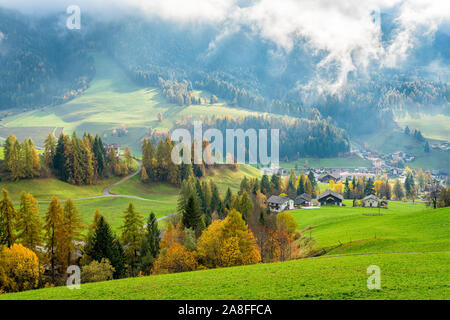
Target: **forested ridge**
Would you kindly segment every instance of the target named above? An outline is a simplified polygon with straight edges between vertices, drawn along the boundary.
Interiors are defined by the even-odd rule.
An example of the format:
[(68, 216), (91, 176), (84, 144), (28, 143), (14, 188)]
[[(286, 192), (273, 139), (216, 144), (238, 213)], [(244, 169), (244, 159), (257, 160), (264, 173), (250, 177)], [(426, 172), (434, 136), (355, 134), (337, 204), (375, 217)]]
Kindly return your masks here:
[(61, 31), (55, 30), (58, 20), (50, 19), (32, 19), (12, 11), (0, 8), (0, 105), (0, 109), (25, 108), (32, 108), (63, 103), (83, 93), (88, 86), (95, 73), (92, 59), (86, 52), (86, 47), (78, 34), (68, 33), (61, 35)]

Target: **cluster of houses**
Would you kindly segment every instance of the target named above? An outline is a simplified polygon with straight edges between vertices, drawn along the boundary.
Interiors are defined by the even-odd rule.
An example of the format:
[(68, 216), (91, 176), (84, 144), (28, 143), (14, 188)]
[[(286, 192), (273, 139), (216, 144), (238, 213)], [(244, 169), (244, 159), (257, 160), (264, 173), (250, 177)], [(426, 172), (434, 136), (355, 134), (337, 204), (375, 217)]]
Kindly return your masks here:
[[(273, 195), (267, 200), (267, 204), (271, 211), (276, 213), (288, 210), (303, 208), (307, 209), (310, 208), (319, 208), (322, 206), (327, 206), (331, 205), (338, 206), (346, 206), (343, 203), (344, 197), (340, 194), (331, 190), (328, 190), (318, 195), (316, 200), (317, 206), (314, 206), (313, 200), (311, 196), (305, 193), (296, 197), (295, 199), (292, 199), (286, 195), (281, 195), (279, 196)], [(384, 200), (380, 201), (380, 199), (374, 195), (369, 195), (362, 199), (362, 205), (365, 207), (376, 208), (383, 207), (387, 207), (387, 201)]]

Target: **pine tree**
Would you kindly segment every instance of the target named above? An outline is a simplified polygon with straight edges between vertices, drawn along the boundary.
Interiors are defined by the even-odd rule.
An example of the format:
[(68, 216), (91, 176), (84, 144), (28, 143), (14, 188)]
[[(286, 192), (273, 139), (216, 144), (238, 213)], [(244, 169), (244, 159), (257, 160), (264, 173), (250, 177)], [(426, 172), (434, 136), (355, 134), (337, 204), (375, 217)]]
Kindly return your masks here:
[(15, 241), (14, 227), (16, 216), (16, 212), (12, 201), (6, 189), (2, 189), (3, 198), (0, 202), (0, 244), (6, 245), (7, 247), (11, 247)]
[(93, 233), (89, 237), (85, 249), (86, 254), (94, 260), (101, 262), (101, 260), (105, 258), (109, 260), (114, 268), (114, 278), (120, 278), (125, 274), (124, 257), (123, 247), (115, 237), (109, 225), (103, 216), (100, 216)]
[(94, 138), (93, 149), (93, 155), (95, 159), (96, 171), (97, 178), (98, 177), (103, 177), (106, 166), (106, 159), (107, 155), (102, 142), (99, 136), (98, 135)]
[(213, 212), (217, 212), (219, 215), (219, 209), (221, 201), (219, 192), (217, 187), (211, 179), (210, 184), (210, 188), (212, 192), (210, 209), (212, 213)]
[(260, 186), (261, 191), (263, 194), (267, 194), (271, 192), (271, 185), (269, 179), (267, 175), (263, 175), (262, 179), (261, 180), (261, 188)]
[(16, 228), (17, 232), (17, 239), (26, 247), (36, 252), (37, 246), (41, 245), (42, 239), (42, 223), (39, 214), (39, 209), (38, 204), (35, 198), (29, 193), (22, 192), (21, 197), (20, 204), (20, 208), (17, 214)]
[(227, 190), (224, 201), (224, 206), (226, 210), (231, 210), (233, 204), (233, 200), (234, 200), (233, 194), (229, 186), (227, 189)]
[(197, 199), (194, 195), (190, 195), (187, 201), (186, 206), (182, 212), (182, 222), (185, 228), (190, 228), (195, 230), (196, 236), (200, 236), (201, 232), (204, 228), (204, 223), (201, 211), (200, 206)]
[(149, 274), (152, 267), (154, 261), (158, 255), (160, 250), (160, 231), (158, 228), (158, 224), (156, 220), (155, 213), (151, 212), (148, 219), (146, 227), (146, 232), (142, 239), (140, 250), (140, 270), (145, 273)]
[(304, 187), (305, 182), (305, 178), (303, 174), (301, 175), (300, 176), (299, 183), (297, 189), (297, 195), (301, 195), (305, 193), (305, 187), (304, 189), (305, 185)]
[(311, 170), (308, 174), (308, 178), (312, 186), (313, 190), (316, 188), (317, 184), (316, 180), (315, 179), (314, 172), (312, 171)]
[(245, 190), (244, 193), (241, 195), (240, 200), (239, 208), (242, 215), (242, 218), (246, 221), (248, 221), (249, 214), (253, 211), (253, 203)]
[(345, 182), (344, 193), (344, 198), (346, 199), (350, 199), (351, 197), (351, 191), (349, 183), (349, 178), (347, 177)]
[(364, 193), (367, 197), (367, 195), (371, 195), (375, 194), (374, 187), (374, 182), (372, 178), (369, 178), (366, 184), (365, 183)]
[(135, 271), (139, 260), (139, 251), (142, 239), (143, 233), (143, 219), (140, 213), (137, 212), (133, 204), (129, 202), (129, 205), (123, 216), (122, 234), (121, 237), (122, 242), (126, 247), (125, 252), (125, 256), (129, 266), (130, 266), (132, 275), (135, 275)]
[(66, 154), (65, 149), (65, 136), (61, 133), (58, 139), (57, 146), (56, 144), (55, 154), (53, 158), (53, 167), (61, 180), (66, 181), (68, 180), (68, 176), (65, 167), (66, 160), (65, 155)]
[(271, 188), (272, 192), (277, 192), (278, 194), (281, 190), (281, 177), (277, 174), (273, 174), (271, 178)]
[(243, 176), (245, 177), (241, 180), (240, 187), (239, 195), (243, 194), (243, 192), (250, 192), (250, 187), (249, 182), (247, 176)]
[(415, 184), (414, 177), (411, 171), (408, 171), (407, 174), (404, 185), (406, 193), (406, 196), (409, 198), (413, 198), (414, 195), (415, 197)]

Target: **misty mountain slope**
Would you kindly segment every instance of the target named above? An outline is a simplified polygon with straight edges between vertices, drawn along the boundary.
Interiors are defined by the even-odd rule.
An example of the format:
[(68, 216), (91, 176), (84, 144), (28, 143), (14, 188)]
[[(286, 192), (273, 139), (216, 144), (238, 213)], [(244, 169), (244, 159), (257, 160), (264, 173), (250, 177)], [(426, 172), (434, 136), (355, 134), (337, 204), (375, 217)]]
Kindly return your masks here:
[[(63, 127), (65, 132), (71, 134), (74, 130), (79, 133), (88, 132), (101, 135), (106, 142), (117, 142), (132, 147), (133, 151), (140, 152), (140, 138), (148, 133), (148, 128), (165, 128), (170, 129), (173, 125), (173, 121), (178, 120), (183, 116), (191, 115), (197, 118), (206, 115), (223, 115), (228, 114), (234, 116), (253, 114), (248, 111), (229, 107), (222, 101), (212, 104), (203, 105), (181, 106), (169, 103), (161, 96), (159, 88), (142, 87), (133, 83), (115, 61), (104, 54), (95, 53), (91, 55), (95, 62), (96, 74), (87, 90), (81, 95), (66, 103), (17, 114), (3, 119), (3, 124), (9, 127), (39, 127), (46, 123), (54, 126)], [(123, 126), (127, 128), (129, 134), (118, 137), (112, 134), (113, 129), (119, 129)], [(209, 93), (201, 91), (194, 91), (197, 96), (210, 97)], [(162, 121), (158, 121), (157, 116), (159, 112), (162, 116)]]
[(70, 35), (62, 37), (53, 31), (52, 24), (44, 20), (37, 20), (23, 16), (15, 12), (0, 8), (0, 109), (23, 108), (33, 108), (44, 105), (60, 103), (80, 94), (85, 90), (94, 73), (92, 62), (85, 53), (76, 36)]
[[(189, 108), (192, 99), (201, 92), (217, 95), (228, 106), (236, 109), (313, 119), (317, 115), (346, 130), (350, 135), (357, 136), (395, 128), (394, 115), (425, 113), (450, 115), (448, 30), (444, 28), (422, 33), (424, 22), (420, 21), (420, 28), (409, 30), (407, 23), (399, 20), (401, 6), (381, 15), (377, 22), (376, 16), (353, 16), (358, 12), (366, 14), (366, 8), (355, 5), (354, 11), (342, 17), (338, 4), (331, 6), (329, 12), (342, 26), (323, 25), (320, 33), (314, 28), (316, 21), (311, 21), (312, 25), (304, 25), (300, 16), (280, 26), (284, 12), (277, 7), (272, 8), (273, 14), (268, 20), (259, 21), (260, 16), (255, 16), (255, 21), (233, 20), (204, 21), (203, 12), (198, 12), (199, 23), (179, 21), (154, 12), (149, 16), (128, 11), (120, 14), (113, 9), (98, 16), (85, 4), (86, 9), (81, 30), (67, 30), (64, 24), (66, 17), (63, 11), (52, 9), (50, 13), (39, 16), (19, 14), (11, 11), (1, 10), (0, 31), (3, 35), (0, 44), (0, 59), (6, 67), (0, 71), (0, 108), (33, 108), (44, 105), (56, 105), (78, 96), (88, 87), (94, 73), (93, 63), (85, 52), (90, 49), (104, 50), (116, 60), (127, 75), (137, 84), (143, 87), (162, 87), (169, 82), (175, 84), (173, 98), (165, 99)], [(240, 11), (256, 14), (257, 3), (250, 3), (246, 6), (238, 5)], [(354, 35), (347, 30), (356, 22), (366, 24), (367, 29), (353, 29)], [(408, 52), (402, 52), (402, 33), (406, 32)], [(273, 18), (273, 30), (263, 29)], [(323, 9), (309, 14), (321, 16)], [(298, 11), (297, 5), (292, 5), (293, 13)], [(395, 62), (405, 55), (404, 61)]]

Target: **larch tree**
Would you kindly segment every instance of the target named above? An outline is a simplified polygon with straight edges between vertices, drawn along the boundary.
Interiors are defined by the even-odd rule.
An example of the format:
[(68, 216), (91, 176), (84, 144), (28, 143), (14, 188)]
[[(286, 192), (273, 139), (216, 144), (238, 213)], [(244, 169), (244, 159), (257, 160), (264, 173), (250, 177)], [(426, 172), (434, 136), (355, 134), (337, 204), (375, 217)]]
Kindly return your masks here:
[(53, 282), (55, 278), (55, 273), (56, 265), (64, 260), (63, 252), (64, 246), (64, 233), (65, 235), (63, 224), (63, 210), (61, 206), (57, 197), (53, 196), (49, 205), (45, 218), (45, 224), (44, 228), (45, 232), (45, 238), (47, 253), (48, 258), (50, 263), (52, 276)]
[(77, 209), (73, 201), (69, 197), (66, 201), (64, 205), (63, 214), (64, 238), (64, 245), (65, 249), (64, 251), (67, 258), (67, 265), (70, 265), (71, 261), (71, 257), (72, 253), (75, 248), (75, 242), (82, 239), (82, 231), (83, 227), (82, 222)]
[(39, 209), (38, 204), (35, 198), (29, 193), (21, 193), (20, 208), (17, 215), (16, 227), (17, 233), (17, 239), (26, 247), (36, 252), (37, 246), (41, 245), (42, 241), (42, 223), (41, 219), (39, 215)]
[(133, 204), (129, 202), (129, 205), (123, 216), (123, 220), (121, 240), (125, 247), (125, 256), (131, 272), (134, 276), (136, 269), (137, 265), (139, 261), (139, 252), (143, 235), (143, 219), (140, 213), (137, 212)]
[(55, 156), (56, 150), (56, 140), (53, 134), (51, 133), (50, 132), (44, 142), (44, 163), (46, 164), (48, 168), (52, 168), (53, 166), (53, 160)]
[(7, 245), (5, 246), (10, 247), (14, 244), (15, 240), (14, 228), (16, 216), (16, 212), (14, 208), (14, 205), (11, 199), (7, 190), (6, 189), (2, 189), (3, 198), (0, 202), (0, 244)]

